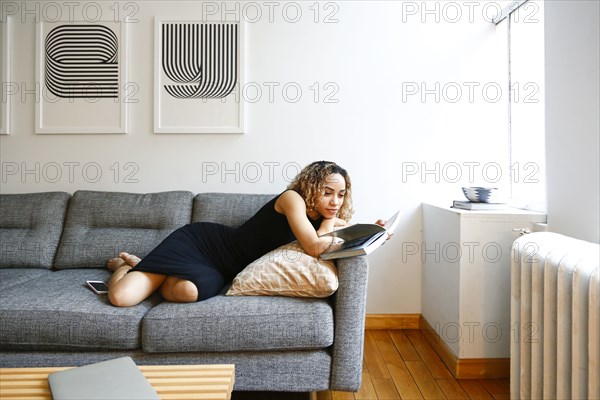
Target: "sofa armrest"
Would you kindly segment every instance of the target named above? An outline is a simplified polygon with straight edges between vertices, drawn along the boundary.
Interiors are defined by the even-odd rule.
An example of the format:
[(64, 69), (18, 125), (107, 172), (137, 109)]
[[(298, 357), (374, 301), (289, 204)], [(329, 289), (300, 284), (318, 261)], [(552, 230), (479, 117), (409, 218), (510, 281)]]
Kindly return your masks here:
[(368, 271), (368, 262), (365, 256), (337, 259), (339, 286), (334, 299), (334, 342), (332, 348), (331, 390), (352, 391), (357, 391), (361, 384), (365, 327), (366, 300)]

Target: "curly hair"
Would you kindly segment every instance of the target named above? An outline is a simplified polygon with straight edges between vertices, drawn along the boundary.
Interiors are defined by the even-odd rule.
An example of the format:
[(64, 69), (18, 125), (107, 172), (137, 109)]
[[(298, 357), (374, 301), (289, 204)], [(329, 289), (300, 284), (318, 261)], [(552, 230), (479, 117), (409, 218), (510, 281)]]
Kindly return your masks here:
[(319, 202), (323, 194), (327, 177), (332, 174), (339, 174), (345, 179), (345, 193), (344, 200), (338, 212), (338, 217), (344, 220), (349, 221), (354, 211), (352, 205), (351, 181), (349, 175), (345, 169), (333, 162), (325, 161), (316, 161), (306, 166), (302, 170), (287, 187), (299, 193), (304, 199), (308, 210), (315, 209)]

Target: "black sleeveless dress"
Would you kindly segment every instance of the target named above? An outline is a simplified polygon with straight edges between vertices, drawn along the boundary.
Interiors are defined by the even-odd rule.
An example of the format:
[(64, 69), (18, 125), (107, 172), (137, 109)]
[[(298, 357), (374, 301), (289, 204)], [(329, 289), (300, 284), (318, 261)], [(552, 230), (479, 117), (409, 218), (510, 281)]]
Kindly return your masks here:
[[(130, 271), (138, 271), (168, 275), (188, 280), (195, 284), (199, 293), (198, 301), (207, 299), (220, 293), (228, 282), (229, 282), (250, 263), (272, 250), (296, 239), (290, 228), (286, 217), (275, 210), (275, 203), (279, 195), (266, 204), (251, 218), (238, 228), (233, 228), (220, 224), (204, 222), (191, 223), (175, 230), (135, 266)], [(319, 229), (321, 221), (309, 218), (314, 228)]]

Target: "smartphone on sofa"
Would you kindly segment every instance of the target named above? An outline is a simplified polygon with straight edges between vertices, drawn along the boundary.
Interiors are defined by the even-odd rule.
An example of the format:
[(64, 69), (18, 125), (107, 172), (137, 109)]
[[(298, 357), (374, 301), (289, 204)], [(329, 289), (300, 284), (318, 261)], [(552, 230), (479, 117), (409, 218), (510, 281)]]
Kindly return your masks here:
[(88, 286), (93, 291), (97, 294), (104, 294), (108, 293), (108, 286), (105, 282), (101, 281), (87, 280), (86, 282)]

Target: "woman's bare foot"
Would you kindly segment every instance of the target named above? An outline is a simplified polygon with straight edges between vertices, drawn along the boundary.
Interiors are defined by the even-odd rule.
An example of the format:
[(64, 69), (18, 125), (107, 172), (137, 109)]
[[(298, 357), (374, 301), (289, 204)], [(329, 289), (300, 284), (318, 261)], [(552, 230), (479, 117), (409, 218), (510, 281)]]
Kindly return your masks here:
[(141, 260), (140, 258), (134, 255), (131, 255), (125, 252), (121, 252), (119, 255), (120, 258), (124, 260), (126, 264), (132, 267), (135, 267)]
[(107, 265), (109, 270), (113, 272), (114, 272), (124, 265), (126, 265), (126, 263), (122, 258), (118, 257), (109, 260)]
[(141, 261), (139, 257), (123, 252), (121, 252), (118, 257), (110, 259), (108, 263), (108, 269), (113, 272), (124, 266), (134, 267)]

